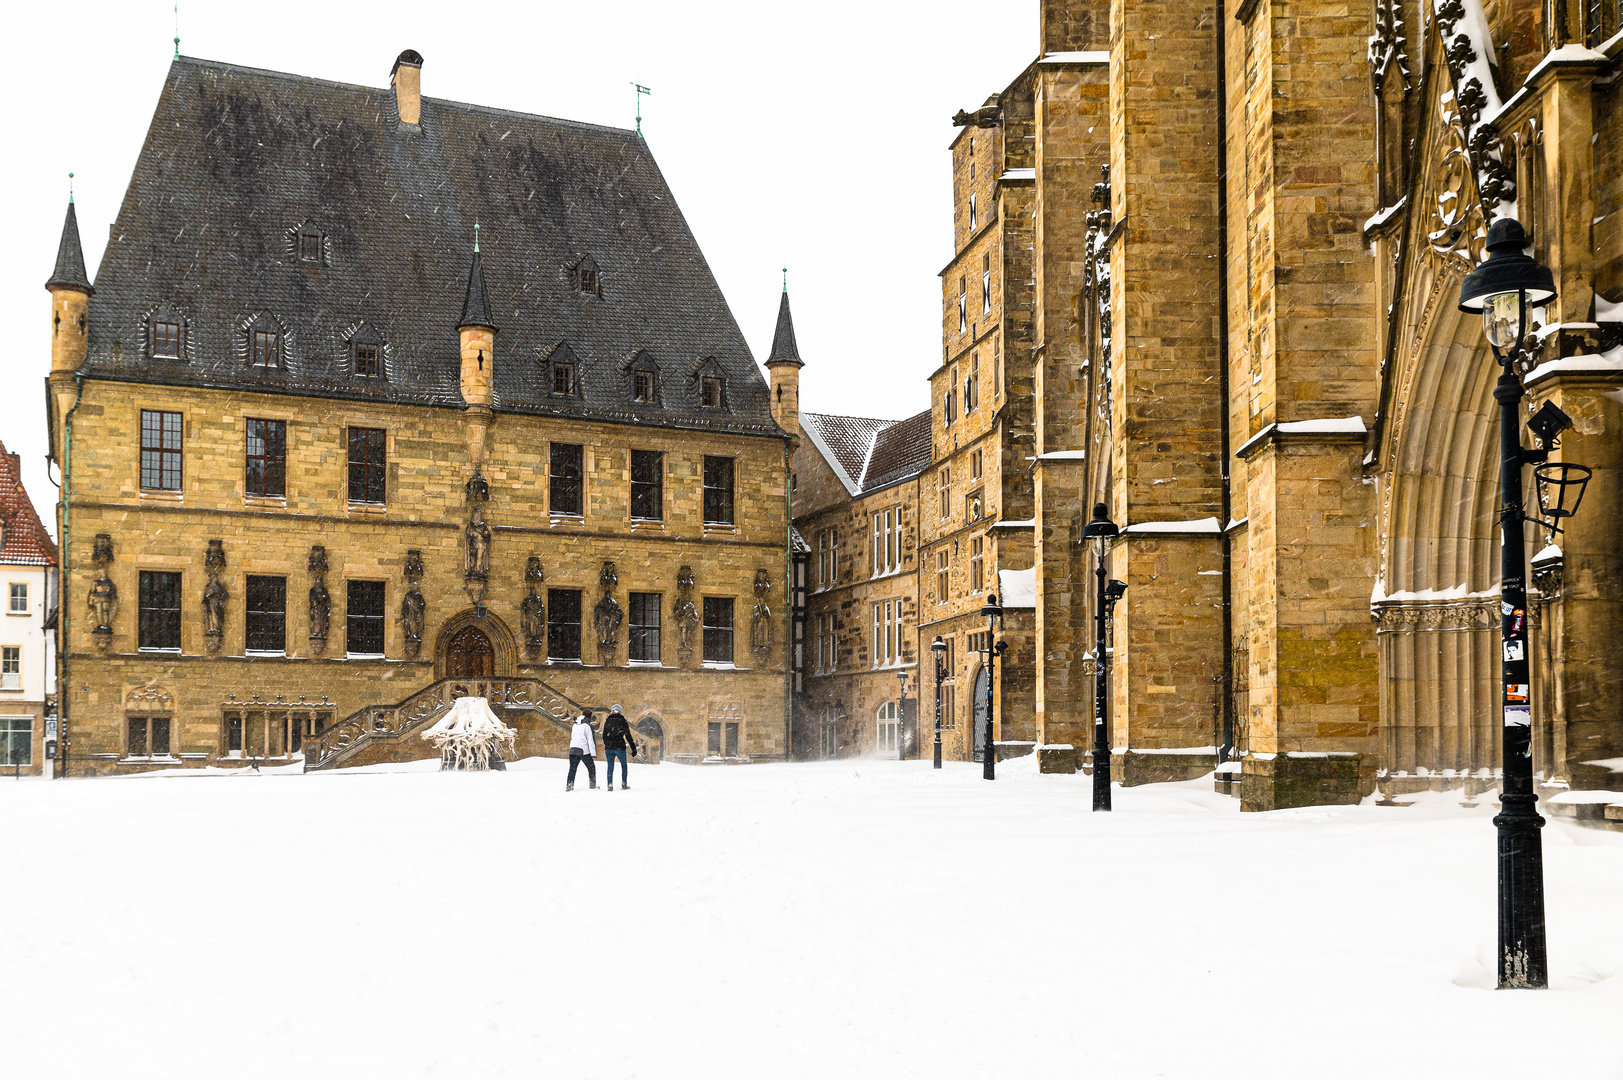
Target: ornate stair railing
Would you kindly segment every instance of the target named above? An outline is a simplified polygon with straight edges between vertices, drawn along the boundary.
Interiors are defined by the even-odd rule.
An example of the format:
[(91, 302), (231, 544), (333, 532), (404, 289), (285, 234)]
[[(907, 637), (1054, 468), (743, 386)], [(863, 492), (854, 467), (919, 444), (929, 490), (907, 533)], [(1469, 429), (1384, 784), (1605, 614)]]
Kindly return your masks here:
[[(487, 698), (491, 705), (534, 712), (566, 729), (581, 708), (537, 678), (476, 677), (440, 679), (396, 704), (366, 706), (319, 734), (304, 739), (304, 771), (336, 768), (366, 746), (413, 737), (450, 709), (457, 698), (471, 696)], [(423, 756), (432, 756), (425, 743)]]

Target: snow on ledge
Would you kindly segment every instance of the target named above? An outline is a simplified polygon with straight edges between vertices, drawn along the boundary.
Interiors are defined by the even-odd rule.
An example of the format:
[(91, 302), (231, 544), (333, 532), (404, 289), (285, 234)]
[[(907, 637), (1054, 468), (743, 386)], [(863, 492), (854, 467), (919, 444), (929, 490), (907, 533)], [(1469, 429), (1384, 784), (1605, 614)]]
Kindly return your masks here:
[(1623, 346), (1619, 346), (1601, 353), (1570, 356), (1548, 361), (1533, 368), (1524, 378), (1524, 384), (1530, 385), (1546, 377), (1560, 373), (1579, 374), (1623, 374)]
[(1594, 298), (1595, 302), (1595, 316), (1596, 322), (1623, 322), (1623, 301), (1613, 302), (1597, 293)]
[(1159, 533), (1182, 534), (1217, 534), (1222, 531), (1217, 518), (1213, 516), (1189, 521), (1160, 521), (1142, 522), (1131, 524), (1122, 529), (1122, 533), (1144, 533), (1155, 534)]
[(1046, 53), (1037, 63), (1045, 64), (1081, 63), (1086, 64), (1109, 64), (1110, 55), (1109, 51), (1068, 51)]
[(1569, 43), (1551, 51), (1542, 58), (1524, 80), (1524, 84), (1529, 84), (1535, 81), (1547, 68), (1563, 64), (1586, 63), (1608, 63), (1608, 56), (1603, 52), (1574, 43)]
[(1033, 460), (1087, 460), (1087, 450), (1062, 450), (1046, 452), (1038, 456)]
[(1034, 609), (1036, 594), (1036, 572), (1034, 567), (1026, 570), (998, 570), (999, 599), (1002, 609)]
[(1563, 558), (1563, 553), (1560, 547), (1554, 543), (1550, 543), (1534, 555), (1531, 562), (1536, 563), (1553, 560), (1557, 560)]
[(1363, 231), (1366, 233), (1385, 224), (1407, 207), (1409, 197), (1406, 192), (1396, 203), (1381, 210), (1367, 219), (1363, 226)]
[(996, 529), (1031, 528), (1035, 528), (1036, 523), (1035, 519), (1023, 519), (1021, 520), (1001, 520), (993, 523), (989, 528)]
[(1290, 421), (1266, 425), (1237, 449), (1234, 456), (1244, 458), (1250, 449), (1277, 435), (1344, 434), (1363, 434), (1367, 432), (1367, 428), (1361, 416), (1354, 415), (1349, 417), (1325, 418), (1301, 421)]
[(1005, 170), (997, 179), (1001, 182), (1035, 180), (1035, 168), (1015, 168)]

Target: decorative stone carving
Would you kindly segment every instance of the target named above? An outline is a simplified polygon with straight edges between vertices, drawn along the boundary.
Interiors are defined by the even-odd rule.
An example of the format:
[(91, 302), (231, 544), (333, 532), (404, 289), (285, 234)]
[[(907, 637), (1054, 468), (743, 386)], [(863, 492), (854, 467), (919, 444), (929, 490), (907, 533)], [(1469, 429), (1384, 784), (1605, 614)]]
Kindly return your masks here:
[(312, 655), (321, 655), (325, 650), (329, 627), (331, 601), (324, 579), (329, 567), (324, 545), (313, 545), (310, 551), (307, 566), (313, 580), (308, 594), (309, 604), (309, 640)]
[(1535, 560), (1531, 566), (1531, 581), (1543, 600), (1551, 600), (1558, 599), (1562, 591), (1564, 580), (1564, 557), (1558, 553), (1550, 557)]
[(1489, 108), (1491, 87), (1484, 87), (1468, 66), (1478, 59), (1477, 45), (1471, 37), (1472, 20), (1467, 19), (1462, 0), (1443, 0), (1436, 8), (1436, 22), (1455, 92), (1464, 145), (1468, 152), (1483, 219), (1495, 218), (1499, 204), (1517, 198), (1513, 170), (1504, 163), (1503, 147), (1499, 134), (1492, 124), (1482, 122), (1484, 112)]
[(1376, 621), (1378, 632), (1409, 631), (1477, 630), (1493, 628), (1498, 625), (1498, 598), (1491, 597), (1444, 603), (1399, 601), (1378, 603), (1372, 610), (1372, 618)]
[(526, 595), (521, 604), (521, 628), (526, 656), (532, 660), (538, 658), (545, 643), (546, 627), (546, 616), (545, 603), (541, 595), (541, 587), (544, 582), (544, 572), (540, 557), (533, 555), (528, 558), (525, 575)]
[(767, 569), (757, 569), (753, 585), (755, 600), (751, 624), (751, 647), (757, 666), (763, 666), (770, 660), (771, 646), (772, 613), (767, 601), (772, 585)]
[(488, 502), (490, 493), (488, 481), (483, 477), (480, 468), (476, 465), (474, 473), (465, 486), (465, 493), (468, 504), (474, 506), (480, 506)]
[(98, 568), (99, 573), (87, 596), (93, 641), (99, 650), (106, 651), (112, 638), (112, 624), (117, 612), (118, 592), (106, 570), (114, 558), (111, 534), (103, 533), (95, 535), (92, 560)]
[(419, 655), (425, 623), (426, 604), (419, 587), (420, 581), (425, 572), (420, 550), (408, 549), (404, 569), (408, 582), (408, 588), (401, 605), (401, 624), (404, 641), (404, 650), (407, 657), (414, 659)]
[(175, 703), (173, 695), (162, 687), (150, 685), (133, 689), (126, 694), (124, 701), (124, 711), (129, 712), (156, 712), (160, 713), (173, 712)]
[(208, 543), (205, 561), (208, 583), (203, 591), (202, 602), (204, 619), (206, 648), (211, 653), (218, 653), (223, 635), (223, 627), (229, 595), (228, 591), (218, 578), (226, 565), (222, 539), (211, 539)]
[(600, 575), (601, 597), (594, 610), (593, 620), (598, 640), (600, 664), (609, 664), (613, 662), (617, 646), (617, 632), (623, 620), (623, 611), (612, 593), (618, 582), (617, 568), (614, 562), (605, 560)]
[(702, 619), (692, 597), (695, 581), (691, 566), (683, 565), (678, 574), (676, 602), (672, 613), (678, 629), (678, 663), (684, 667), (690, 666), (693, 654), (693, 635)]
[[(484, 522), (482, 508), (475, 504), (465, 531), (465, 591), (482, 618), (485, 610), (486, 584), (488, 579), (491, 537), (491, 531), (488, 525)], [(470, 498), (472, 493), (473, 481), (470, 481)], [(476, 473), (475, 480), (482, 479)]]

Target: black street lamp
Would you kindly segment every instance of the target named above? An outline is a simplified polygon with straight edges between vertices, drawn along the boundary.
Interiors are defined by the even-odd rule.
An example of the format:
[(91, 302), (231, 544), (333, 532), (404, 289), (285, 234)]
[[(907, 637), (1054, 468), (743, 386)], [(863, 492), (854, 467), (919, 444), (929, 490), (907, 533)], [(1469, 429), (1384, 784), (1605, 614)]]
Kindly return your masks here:
[(981, 615), (987, 619), (988, 628), (985, 651), (987, 680), (986, 701), (986, 726), (983, 756), (983, 779), (995, 780), (994, 699), (995, 669), (995, 658), (1002, 650), (994, 650), (993, 642), (998, 622), (1003, 613), (995, 594), (989, 594), (987, 601), (980, 611)]
[[(1462, 282), (1459, 310), (1483, 315), (1485, 335), (1502, 370), (1493, 394), (1501, 409), (1501, 456), (1502, 774), (1501, 809), (1493, 820), (1498, 832), (1499, 987), (1504, 988), (1546, 988), (1548, 982), (1540, 827), (1545, 823), (1536, 810), (1531, 753), (1531, 717), (1526, 598), (1522, 469), (1526, 464), (1544, 465), (1558, 435), (1572, 423), (1558, 407), (1546, 406), (1530, 423), (1542, 446), (1524, 450), (1518, 428), (1519, 407), (1525, 393), (1515, 362), (1522, 352), (1529, 308), (1540, 307), (1557, 296), (1551, 271), (1523, 252), (1529, 242), (1519, 221), (1498, 218), (1488, 229), (1488, 258)], [(1541, 468), (1537, 474), (1541, 497), (1551, 483), (1559, 495), (1548, 527), (1554, 530), (1577, 507), (1587, 475), (1582, 466)], [(1564, 505), (1567, 487), (1577, 488), (1570, 511)]]
[(1094, 505), (1092, 520), (1084, 527), (1083, 541), (1092, 540), (1094, 544), (1096, 568), (1095, 655), (1093, 782), (1093, 811), (1108, 811), (1112, 810), (1111, 791), (1111, 750), (1108, 729), (1108, 649), (1107, 632), (1108, 620), (1115, 604), (1125, 593), (1127, 583), (1109, 578), (1106, 562), (1109, 542), (1119, 535), (1120, 529), (1108, 518), (1108, 509), (1103, 502)]
[(905, 705), (907, 685), (907, 675), (905, 671), (898, 671), (897, 676), (900, 686), (897, 723), (898, 755), (899, 760), (907, 760), (907, 737)]
[(943, 676), (943, 657), (947, 647), (943, 639), (939, 634), (930, 647), (933, 655), (935, 678), (935, 700), (933, 768), (938, 770), (942, 768), (941, 709), (942, 700), (941, 693), (941, 684)]

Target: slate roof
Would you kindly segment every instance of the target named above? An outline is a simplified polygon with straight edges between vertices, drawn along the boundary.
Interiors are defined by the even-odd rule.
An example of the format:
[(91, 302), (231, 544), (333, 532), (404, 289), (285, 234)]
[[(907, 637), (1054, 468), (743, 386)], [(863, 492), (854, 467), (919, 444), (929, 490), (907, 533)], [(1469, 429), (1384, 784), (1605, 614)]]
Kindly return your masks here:
[(94, 293), (87, 275), (77, 221), (75, 205), (70, 197), (54, 270), (46, 285), (47, 289), (57, 286), (77, 288), (89, 293)]
[[(458, 323), (466, 308), (498, 325), (494, 390), (497, 410), (778, 436), (765, 381), (647, 145), (633, 132), (423, 97), (420, 125), (401, 125), (393, 92), (182, 57), (173, 62), (97, 276), (86, 375), (139, 381), (460, 407)], [(281, 369), (251, 368), (246, 337), (251, 326), (282, 329), (286, 362)], [(383, 342), (383, 380), (352, 376), (348, 341), (365, 332)], [(579, 398), (551, 397), (546, 359), (564, 343), (576, 359)], [(155, 317), (184, 327), (181, 360), (149, 359), (146, 324)], [(632, 404), (629, 365), (645, 353), (659, 368), (660, 402)], [(701, 409), (698, 368), (712, 356), (728, 379), (727, 410)], [(320, 260), (300, 259), (300, 229), (320, 235)], [(476, 220), (485, 275), (469, 274)], [(582, 264), (596, 268), (596, 294), (580, 291)]]
[(804, 364), (799, 356), (790, 309), (788, 294), (785, 287), (780, 303), (772, 346), (766, 362), (768, 366), (780, 363), (792, 363), (802, 368)]
[(801, 413), (801, 423), (821, 451), (825, 447), (861, 494), (890, 485), (920, 473), (932, 461), (931, 414), (927, 410), (901, 421), (885, 420), (805, 412)]
[(3, 529), (3, 540), (0, 544), (0, 564), (49, 566), (58, 564), (58, 548), (45, 529), (21, 481), (19, 460), (0, 443), (0, 525)]

